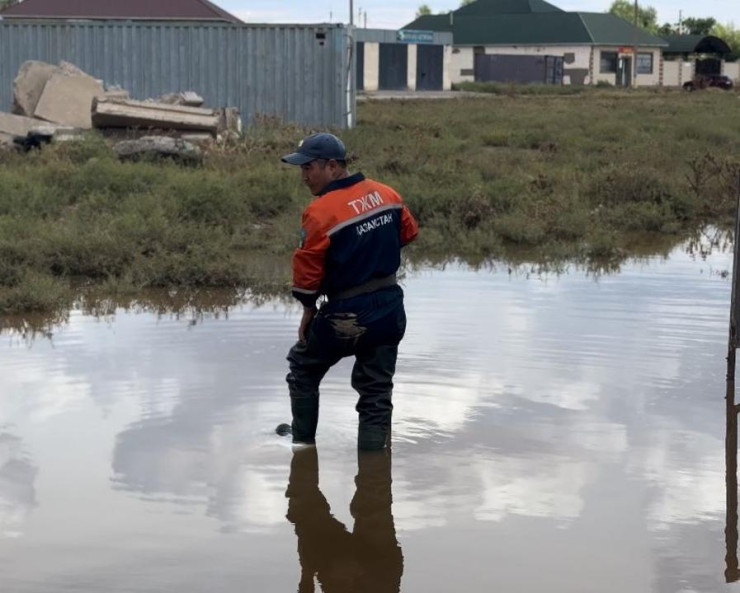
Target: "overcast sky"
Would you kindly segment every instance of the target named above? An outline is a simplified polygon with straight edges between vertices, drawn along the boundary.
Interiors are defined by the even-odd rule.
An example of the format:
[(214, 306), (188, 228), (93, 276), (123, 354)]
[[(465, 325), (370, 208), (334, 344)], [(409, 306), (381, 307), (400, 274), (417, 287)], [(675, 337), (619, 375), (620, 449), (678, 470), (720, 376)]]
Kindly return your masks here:
[[(332, 22), (347, 22), (349, 0), (315, 0), (309, 3), (304, 0), (214, 0), (217, 4), (248, 22), (277, 22), (287, 23), (328, 22), (331, 14)], [(368, 27), (398, 29), (412, 20), (419, 5), (426, 3), (436, 12), (446, 12), (459, 6), (459, 0), (354, 0), (355, 12), (366, 10)], [(681, 9), (684, 16), (706, 17), (711, 16), (723, 23), (733, 22), (740, 27), (740, 0), (707, 0), (700, 2), (685, 0), (655, 0), (644, 3), (657, 8), (660, 22), (677, 22)], [(612, 0), (551, 0), (553, 4), (567, 11), (604, 12), (610, 5)]]

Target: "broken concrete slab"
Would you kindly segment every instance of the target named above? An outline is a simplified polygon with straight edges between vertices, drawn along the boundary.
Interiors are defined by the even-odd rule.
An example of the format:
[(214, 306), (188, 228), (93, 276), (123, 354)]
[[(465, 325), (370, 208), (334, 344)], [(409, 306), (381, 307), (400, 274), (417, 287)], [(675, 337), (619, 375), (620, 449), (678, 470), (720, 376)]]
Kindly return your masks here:
[(34, 128), (39, 126), (41, 122), (39, 120), (18, 115), (0, 112), (0, 133), (2, 133), (13, 136), (25, 136)]
[(203, 154), (200, 148), (191, 143), (181, 139), (164, 136), (147, 136), (134, 140), (120, 141), (114, 145), (114, 150), (121, 160), (137, 160), (143, 158), (168, 158), (191, 164), (196, 164), (200, 162)]
[(0, 132), (0, 146), (7, 145), (12, 145), (14, 136)]
[(12, 111), (15, 114), (30, 117), (34, 115), (39, 100), (48, 81), (53, 75), (57, 71), (57, 67), (47, 63), (38, 61), (27, 61), (22, 64), (14, 81), (14, 99)]
[(215, 136), (218, 128), (219, 118), (212, 110), (184, 106), (138, 101), (113, 101), (103, 98), (99, 98), (94, 102), (92, 119), (94, 126), (98, 128), (153, 128), (179, 130), (202, 131), (208, 132)]
[(23, 63), (14, 81), (14, 97), (12, 113), (33, 118), (46, 85), (55, 74), (72, 77), (83, 76), (96, 80), (72, 63), (61, 61), (58, 66), (39, 61), (31, 60)]
[(76, 75), (66, 76), (56, 72), (47, 83), (35, 111), (34, 116), (39, 119), (84, 129), (92, 129), (91, 113), (93, 100), (104, 93), (102, 84), (92, 77), (85, 75)]

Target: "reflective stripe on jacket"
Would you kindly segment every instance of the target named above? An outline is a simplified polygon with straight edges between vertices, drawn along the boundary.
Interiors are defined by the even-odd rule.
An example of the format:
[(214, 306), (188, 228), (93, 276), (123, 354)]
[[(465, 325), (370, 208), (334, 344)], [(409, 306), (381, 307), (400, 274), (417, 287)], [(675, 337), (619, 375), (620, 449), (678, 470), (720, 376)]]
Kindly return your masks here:
[(331, 183), (302, 213), (302, 243), (293, 256), (293, 295), (307, 307), (314, 306), (320, 294), (336, 294), (360, 285), (374, 278), (381, 278), (395, 273), (399, 267), (401, 247), (413, 241), (418, 236), (418, 225), (398, 193), (390, 187), (369, 179), (359, 173)]

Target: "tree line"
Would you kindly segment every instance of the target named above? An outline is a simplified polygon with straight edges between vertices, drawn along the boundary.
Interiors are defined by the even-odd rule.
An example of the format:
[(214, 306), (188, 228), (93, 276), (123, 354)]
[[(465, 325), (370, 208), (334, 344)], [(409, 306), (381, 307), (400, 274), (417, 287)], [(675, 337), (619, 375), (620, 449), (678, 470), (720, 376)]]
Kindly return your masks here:
[[(653, 7), (648, 5), (638, 6), (637, 25), (650, 33), (658, 36), (681, 35), (712, 35), (720, 38), (730, 46), (732, 52), (724, 57), (727, 61), (732, 61), (740, 59), (740, 30), (735, 27), (733, 23), (721, 24), (715, 18), (709, 17), (700, 18), (696, 17), (687, 17), (676, 23), (667, 23), (659, 24), (657, 18), (657, 10)], [(626, 20), (631, 23), (635, 23), (635, 15), (634, 4), (629, 0), (615, 0), (610, 7), (609, 12)]]

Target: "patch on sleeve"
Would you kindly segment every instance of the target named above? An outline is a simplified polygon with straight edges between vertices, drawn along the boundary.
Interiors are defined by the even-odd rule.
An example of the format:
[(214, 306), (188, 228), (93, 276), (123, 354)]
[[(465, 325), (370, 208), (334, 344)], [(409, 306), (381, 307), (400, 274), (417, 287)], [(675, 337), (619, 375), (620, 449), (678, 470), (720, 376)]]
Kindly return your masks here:
[(301, 249), (304, 248), (307, 235), (306, 229), (302, 228), (300, 229), (299, 238), (299, 243), (298, 247)]

